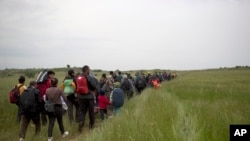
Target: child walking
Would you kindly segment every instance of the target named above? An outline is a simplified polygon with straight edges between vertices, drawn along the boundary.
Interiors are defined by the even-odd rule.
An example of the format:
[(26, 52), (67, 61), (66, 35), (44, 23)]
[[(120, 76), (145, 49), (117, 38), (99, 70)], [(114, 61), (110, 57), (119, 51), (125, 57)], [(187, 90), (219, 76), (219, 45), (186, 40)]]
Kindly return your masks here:
[(98, 97), (98, 104), (100, 113), (100, 117), (103, 121), (106, 113), (106, 117), (107, 115), (107, 108), (110, 104), (110, 102), (106, 96), (105, 97), (105, 93), (102, 89), (100, 92), (100, 95)]

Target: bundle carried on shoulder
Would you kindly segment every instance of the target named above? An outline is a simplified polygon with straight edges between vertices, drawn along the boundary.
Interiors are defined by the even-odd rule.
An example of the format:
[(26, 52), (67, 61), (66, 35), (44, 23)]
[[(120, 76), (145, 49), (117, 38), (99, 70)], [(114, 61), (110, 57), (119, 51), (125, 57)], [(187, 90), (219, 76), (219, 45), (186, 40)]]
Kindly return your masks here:
[(38, 84), (41, 83), (45, 83), (48, 79), (48, 71), (49, 70), (45, 69), (43, 70), (39, 73), (39, 74), (36, 79), (36, 81)]

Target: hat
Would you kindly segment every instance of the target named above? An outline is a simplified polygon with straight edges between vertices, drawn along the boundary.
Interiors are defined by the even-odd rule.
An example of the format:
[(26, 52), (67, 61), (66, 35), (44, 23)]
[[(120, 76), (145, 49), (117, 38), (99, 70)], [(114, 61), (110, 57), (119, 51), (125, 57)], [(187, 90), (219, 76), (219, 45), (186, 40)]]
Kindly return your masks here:
[(119, 82), (115, 82), (114, 84), (114, 88), (120, 88), (120, 83)]

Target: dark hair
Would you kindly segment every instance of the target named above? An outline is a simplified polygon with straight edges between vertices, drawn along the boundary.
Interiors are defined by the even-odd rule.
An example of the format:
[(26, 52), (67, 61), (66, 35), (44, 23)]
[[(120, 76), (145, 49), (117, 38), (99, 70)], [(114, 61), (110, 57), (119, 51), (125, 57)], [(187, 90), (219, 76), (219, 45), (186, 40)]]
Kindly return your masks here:
[(53, 78), (52, 80), (51, 78), (51, 85), (54, 87), (56, 87), (58, 83), (58, 79), (57, 78)]
[(69, 76), (73, 76), (74, 72), (73, 68), (72, 70), (71, 68), (69, 71), (68, 69), (68, 74)]
[(104, 90), (100, 90), (100, 95), (105, 95), (105, 91)]
[(55, 72), (51, 70), (50, 69), (47, 73), (48, 75), (52, 75), (51, 74), (55, 75)]
[(114, 74), (113, 73), (113, 71), (110, 71), (110, 75)]
[(68, 76), (65, 77), (65, 79), (72, 79), (72, 77), (68, 75)]
[(84, 67), (83, 65), (82, 71), (85, 72), (88, 70), (89, 70), (89, 66), (85, 65)]
[(104, 72), (102, 75), (103, 78), (106, 78), (106, 74)]
[(118, 74), (121, 75), (121, 72), (119, 70)]
[(18, 80), (20, 84), (21, 83), (24, 83), (25, 81), (25, 77), (21, 75)]

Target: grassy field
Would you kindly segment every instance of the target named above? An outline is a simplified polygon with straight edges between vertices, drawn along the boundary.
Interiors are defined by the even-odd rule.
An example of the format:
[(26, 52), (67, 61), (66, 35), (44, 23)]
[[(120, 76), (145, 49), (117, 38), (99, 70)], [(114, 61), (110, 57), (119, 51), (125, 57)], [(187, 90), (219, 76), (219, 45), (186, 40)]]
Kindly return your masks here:
[[(99, 118), (97, 121), (97, 128), (90, 132), (86, 130), (80, 135), (77, 131), (76, 123), (70, 126), (68, 122), (67, 116), (65, 116), (65, 128), (70, 131), (71, 135), (64, 140), (93, 141), (113, 141), (117, 140), (122, 141), (167, 141), (229, 141), (229, 124), (250, 124), (250, 70), (220, 70), (198, 71), (193, 71), (179, 72), (177, 78), (172, 81), (163, 83), (161, 88), (156, 90), (152, 89), (147, 89), (140, 96), (136, 96), (125, 104), (120, 115), (100, 123)], [(0, 86), (1, 93), (0, 98), (0, 111), (1, 115), (0, 120), (0, 140), (18, 140), (19, 125), (14, 122), (17, 109), (15, 105), (9, 104), (8, 97), (9, 90), (16, 82), (17, 76), (1, 77)], [(32, 140), (43, 141), (47, 139), (47, 127), (42, 128), (42, 132), (40, 136), (36, 137), (33, 136), (34, 131), (34, 127), (29, 127), (26, 140)], [(57, 123), (53, 132), (55, 140), (63, 140), (61, 139)], [(58, 80), (63, 81), (64, 72), (57, 72)]]

